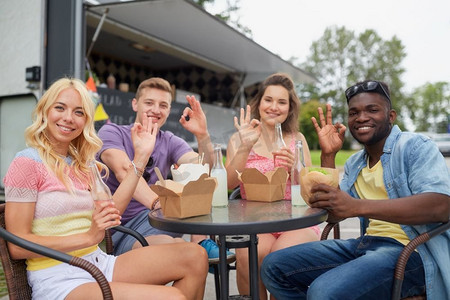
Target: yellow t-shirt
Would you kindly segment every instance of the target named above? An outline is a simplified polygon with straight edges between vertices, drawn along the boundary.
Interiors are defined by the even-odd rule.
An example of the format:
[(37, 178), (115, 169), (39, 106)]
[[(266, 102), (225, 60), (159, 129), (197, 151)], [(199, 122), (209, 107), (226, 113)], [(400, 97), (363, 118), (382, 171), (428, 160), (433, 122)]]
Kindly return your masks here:
[[(388, 197), (384, 184), (383, 177), (383, 169), (380, 159), (371, 169), (368, 162), (366, 167), (362, 169), (355, 183), (355, 187), (358, 194), (361, 199), (382, 200), (386, 201)], [(394, 239), (405, 245), (409, 242), (409, 238), (402, 229), (399, 224), (373, 219), (369, 219), (369, 225), (366, 231), (366, 235), (385, 237), (389, 237)]]

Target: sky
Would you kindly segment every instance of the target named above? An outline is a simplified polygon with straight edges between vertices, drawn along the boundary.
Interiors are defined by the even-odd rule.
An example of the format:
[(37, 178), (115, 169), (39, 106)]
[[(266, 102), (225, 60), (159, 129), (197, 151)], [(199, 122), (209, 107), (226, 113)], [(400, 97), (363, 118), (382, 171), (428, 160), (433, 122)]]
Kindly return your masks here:
[[(450, 0), (380, 0), (376, 1), (352, 0), (241, 0), (238, 14), (241, 24), (251, 29), (253, 34), (253, 40), (272, 52), (287, 60), (292, 57), (298, 57), (298, 62), (304, 62), (310, 53), (310, 47), (313, 41), (319, 40), (328, 26), (345, 26), (347, 30), (353, 30), (357, 34), (369, 29), (375, 30), (379, 36), (385, 40), (390, 40), (394, 35), (401, 40), (407, 54), (402, 64), (406, 70), (402, 78), (405, 85), (405, 92), (411, 92), (415, 88), (429, 82), (434, 83), (440, 81), (450, 82)], [(226, 0), (215, 0), (214, 7), (207, 6), (207, 10), (213, 13), (223, 8)]]

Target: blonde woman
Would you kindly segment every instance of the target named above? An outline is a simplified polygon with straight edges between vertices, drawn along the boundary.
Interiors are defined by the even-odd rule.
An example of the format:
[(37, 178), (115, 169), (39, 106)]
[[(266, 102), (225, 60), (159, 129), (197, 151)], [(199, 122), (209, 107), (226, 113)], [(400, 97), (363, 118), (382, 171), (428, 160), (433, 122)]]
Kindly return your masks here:
[[(90, 194), (89, 171), (88, 166), (102, 145), (94, 130), (94, 106), (83, 82), (77, 79), (64, 78), (56, 81), (41, 98), (34, 111), (32, 124), (25, 132), (28, 148), (18, 153), (11, 164), (4, 181), (6, 198), (6, 226), (9, 231), (21, 237), (54, 249), (84, 258), (100, 268), (110, 283), (114, 299), (202, 299), (208, 266), (206, 254), (202, 247), (191, 243), (181, 243), (144, 247), (116, 257), (108, 255), (98, 248), (98, 243), (102, 241), (106, 228), (120, 224), (120, 214), (114, 203), (104, 204), (94, 209), (93, 200)], [(27, 272), (34, 299), (102, 299), (101, 291), (90, 275), (82, 270), (36, 254), (10, 244), (9, 248), (13, 259), (27, 259)], [(135, 155), (126, 177), (112, 197), (118, 205), (129, 201), (142, 174), (142, 170), (153, 150), (157, 128), (146, 117), (143, 122), (133, 127), (132, 132)], [(172, 281), (173, 286), (165, 286)], [(97, 163), (104, 170), (104, 165)]]

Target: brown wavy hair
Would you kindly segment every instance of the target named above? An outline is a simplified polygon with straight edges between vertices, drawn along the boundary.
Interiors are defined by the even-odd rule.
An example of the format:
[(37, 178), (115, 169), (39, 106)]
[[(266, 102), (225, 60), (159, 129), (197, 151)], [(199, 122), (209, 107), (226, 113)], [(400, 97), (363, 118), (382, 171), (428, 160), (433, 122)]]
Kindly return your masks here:
[(293, 82), (289, 75), (284, 73), (275, 73), (266, 78), (262, 83), (259, 88), (257, 93), (253, 99), (249, 103), (251, 108), (252, 118), (260, 120), (261, 117), (259, 113), (259, 106), (263, 96), (268, 86), (278, 85), (284, 87), (288, 91), (289, 97), (289, 109), (287, 118), (282, 124), (282, 128), (283, 132), (291, 133), (298, 132), (299, 126), (298, 118), (299, 114), (300, 106), (300, 101), (296, 93)]

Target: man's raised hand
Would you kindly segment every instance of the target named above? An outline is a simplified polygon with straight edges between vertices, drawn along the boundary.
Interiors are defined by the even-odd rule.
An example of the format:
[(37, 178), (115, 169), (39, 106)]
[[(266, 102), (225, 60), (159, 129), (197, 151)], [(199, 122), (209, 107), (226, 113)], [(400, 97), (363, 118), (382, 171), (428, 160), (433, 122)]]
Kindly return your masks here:
[(322, 154), (334, 154), (338, 152), (342, 147), (344, 141), (346, 128), (344, 125), (338, 122), (333, 125), (332, 121), (331, 104), (327, 104), (326, 109), (327, 109), (326, 116), (326, 120), (322, 109), (320, 106), (318, 109), (320, 125), (318, 123), (315, 117), (311, 118), (313, 124), (318, 135), (320, 147), (321, 147)]

